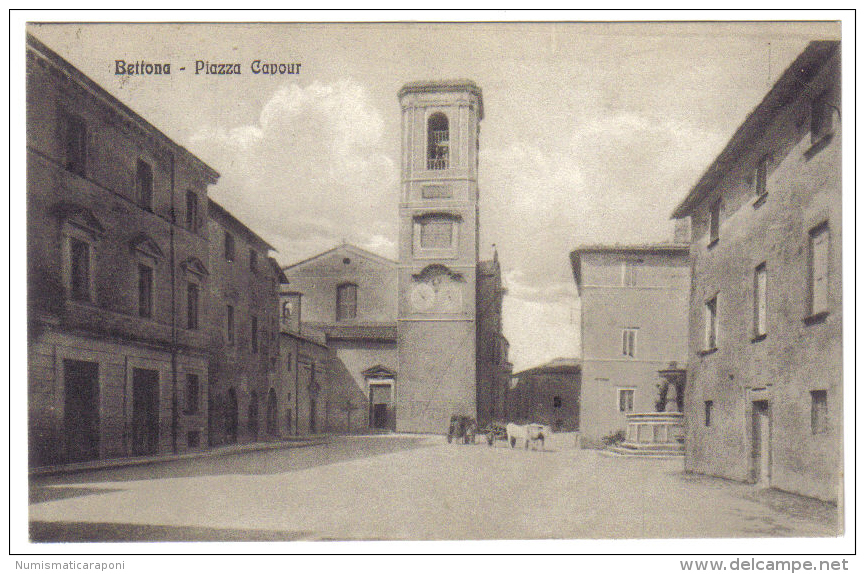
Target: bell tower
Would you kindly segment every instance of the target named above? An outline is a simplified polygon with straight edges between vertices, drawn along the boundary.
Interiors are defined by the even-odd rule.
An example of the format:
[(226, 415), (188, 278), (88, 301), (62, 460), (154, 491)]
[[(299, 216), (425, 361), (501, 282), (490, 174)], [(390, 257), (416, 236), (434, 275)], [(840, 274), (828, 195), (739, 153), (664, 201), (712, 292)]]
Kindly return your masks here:
[(483, 111), (482, 90), (470, 80), (407, 83), (398, 93), (402, 114), (401, 188), (399, 210), (399, 301), (397, 329), (400, 383), (396, 395), (397, 431), (446, 433), (450, 415), (457, 414), (476, 417), (476, 271), (478, 259), (478, 137)]

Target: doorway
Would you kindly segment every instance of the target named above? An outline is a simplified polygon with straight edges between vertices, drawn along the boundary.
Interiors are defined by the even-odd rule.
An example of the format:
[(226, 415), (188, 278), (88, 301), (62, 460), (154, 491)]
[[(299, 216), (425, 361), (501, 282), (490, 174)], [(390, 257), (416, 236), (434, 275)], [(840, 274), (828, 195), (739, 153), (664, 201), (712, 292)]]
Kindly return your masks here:
[(226, 443), (237, 443), (238, 427), (238, 404), (236, 392), (232, 387), (228, 390), (225, 408), (225, 427)]
[(391, 429), (390, 415), (392, 400), (392, 384), (375, 384), (371, 383), (369, 386), (370, 402), (370, 410), (369, 417), (372, 428), (382, 430), (386, 430)]
[(149, 455), (156, 454), (158, 449), (159, 399), (159, 374), (156, 370), (133, 368), (132, 426), (132, 455)]
[(769, 486), (771, 477), (771, 424), (769, 403), (766, 399), (752, 402), (752, 481), (762, 486)]
[(76, 462), (97, 459), (99, 455), (99, 406), (98, 363), (74, 360), (64, 360), (64, 388), (65, 392), (64, 413), (64, 426), (66, 441), (66, 457), (69, 462)]
[(268, 393), (266, 408), (266, 433), (271, 436), (276, 436), (279, 434), (278, 425), (278, 407), (276, 394), (274, 389), (272, 387)]

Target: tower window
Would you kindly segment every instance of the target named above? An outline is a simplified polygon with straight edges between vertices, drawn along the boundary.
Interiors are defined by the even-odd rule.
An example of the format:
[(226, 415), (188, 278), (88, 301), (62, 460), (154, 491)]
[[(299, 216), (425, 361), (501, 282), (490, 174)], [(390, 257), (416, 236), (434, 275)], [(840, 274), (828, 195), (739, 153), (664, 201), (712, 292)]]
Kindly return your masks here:
[(420, 246), (423, 248), (451, 248), (453, 241), (453, 223), (451, 220), (433, 219), (427, 219), (422, 222), (420, 228)]
[(436, 170), (447, 169), (449, 166), (449, 125), (447, 117), (441, 113), (436, 113), (431, 116), (428, 121), (427, 144), (427, 169)]

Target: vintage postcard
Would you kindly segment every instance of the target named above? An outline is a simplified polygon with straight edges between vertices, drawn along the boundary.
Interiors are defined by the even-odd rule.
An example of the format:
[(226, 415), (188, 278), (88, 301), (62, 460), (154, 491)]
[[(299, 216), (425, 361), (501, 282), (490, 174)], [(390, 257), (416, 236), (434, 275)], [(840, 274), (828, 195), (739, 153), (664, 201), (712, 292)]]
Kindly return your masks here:
[(38, 12), (22, 25), (22, 106), (26, 195), (26, 427), (27, 531), (18, 533), (36, 554), (102, 546), (58, 543), (267, 541), (290, 553), (294, 543), (488, 541), (495, 552), (512, 552), (534, 541), (568, 541), (558, 551), (592, 552), (593, 544), (629, 540), (638, 551), (657, 552), (657, 539), (763, 539), (755, 547), (795, 551), (795, 539), (842, 539), (846, 534), (847, 416), (842, 329), (845, 257), (842, 161), (842, 64), (847, 57), (840, 20), (740, 22), (395, 22), (196, 23), (39, 21)]

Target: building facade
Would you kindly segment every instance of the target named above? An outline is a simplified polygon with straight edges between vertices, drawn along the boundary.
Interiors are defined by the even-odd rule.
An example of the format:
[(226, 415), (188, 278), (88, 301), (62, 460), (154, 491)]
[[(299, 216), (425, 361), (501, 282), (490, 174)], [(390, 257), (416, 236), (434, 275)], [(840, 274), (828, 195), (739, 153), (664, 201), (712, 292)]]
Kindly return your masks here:
[(580, 421), (581, 362), (577, 359), (566, 358), (559, 358), (542, 365), (516, 373), (512, 376), (506, 392), (506, 417), (507, 421), (534, 422), (548, 425), (556, 432), (580, 431)]
[(207, 445), (206, 384), (209, 375), (205, 301), (210, 279), (208, 267), (207, 189), (219, 175), (32, 36), (27, 36), (27, 198), (28, 380), (30, 465), (35, 466), (117, 457), (183, 452)]
[(687, 359), (687, 319), (690, 268), (687, 243), (624, 246), (587, 246), (574, 250), (570, 255), (581, 304), (582, 370), (580, 429), (582, 445), (599, 447), (604, 437), (627, 429), (626, 414), (658, 411), (662, 381), (659, 372), (684, 367)]
[(207, 317), (209, 364), (208, 390), (209, 394), (210, 445), (255, 441), (261, 438), (279, 436), (279, 426), (265, 424), (267, 414), (279, 409), (281, 395), (279, 374), (280, 330), (278, 315), (280, 270), (268, 253), (275, 249), (217, 203), (210, 199), (208, 203), (209, 264), (210, 272)]
[(340, 412), (335, 404), (333, 409), (330, 404), (338, 395), (332, 391), (330, 380), (331, 356), (329, 350), (321, 337), (309, 336), (289, 331), (284, 328), (280, 334), (280, 348), (279, 383), (275, 389), (276, 405), (269, 412), (279, 427), (277, 431), (283, 435), (307, 435), (333, 431), (341, 424)]
[(842, 314), (840, 72), (839, 42), (812, 42), (787, 70), (733, 136), (730, 142), (674, 212), (675, 218), (690, 218), (692, 225), (691, 265), (693, 270), (690, 300), (688, 378), (686, 397), (686, 468), (691, 471), (748, 481), (826, 500), (838, 500), (841, 475), (842, 413)]
[(394, 430), (396, 426), (396, 398), (399, 392), (396, 334), (397, 268), (396, 262), (351, 245), (345, 244), (284, 268), (285, 280), (281, 288), (281, 318), (283, 329), (290, 333), (310, 335), (320, 334), (330, 353), (326, 406), (330, 430), (341, 432), (355, 432), (368, 429)]
[(470, 80), (448, 82), (419, 82), (405, 85), (398, 94), (402, 112), (401, 193), (399, 207), (399, 256), (397, 342), (401, 385), (397, 396), (397, 430), (411, 432), (445, 432), (451, 414), (477, 416), (476, 351), (476, 278), (478, 259), (478, 192), (477, 177), (480, 121), (483, 117), (483, 101), (480, 89)]

